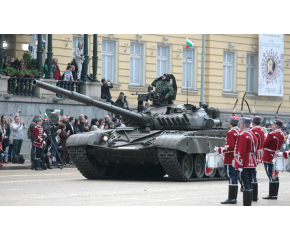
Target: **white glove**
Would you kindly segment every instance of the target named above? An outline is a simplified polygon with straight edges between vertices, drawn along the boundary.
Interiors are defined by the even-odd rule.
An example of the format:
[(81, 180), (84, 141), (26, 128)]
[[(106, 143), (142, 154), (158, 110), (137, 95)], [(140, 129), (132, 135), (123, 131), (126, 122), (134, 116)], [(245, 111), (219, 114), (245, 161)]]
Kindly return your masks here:
[(215, 153), (216, 151), (217, 153), (219, 148), (215, 146), (214, 149)]
[(43, 144), (46, 145), (46, 142), (44, 140)]
[(277, 157), (282, 157), (283, 156), (283, 152), (279, 152), (277, 155), (279, 156)]
[(243, 170), (243, 168), (238, 168), (238, 171), (242, 172)]

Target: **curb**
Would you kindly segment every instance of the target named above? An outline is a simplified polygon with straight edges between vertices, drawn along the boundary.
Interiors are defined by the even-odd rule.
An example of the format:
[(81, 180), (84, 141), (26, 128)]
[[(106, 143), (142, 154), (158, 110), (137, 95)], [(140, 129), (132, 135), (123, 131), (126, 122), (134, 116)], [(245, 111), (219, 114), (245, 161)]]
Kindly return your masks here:
[[(25, 170), (29, 169), (29, 170), (31, 169), (31, 165), (29, 164), (4, 164), (6, 163), (2, 164), (4, 166), (0, 168), (0, 171), (5, 170)], [(68, 168), (76, 168), (75, 165), (65, 165), (64, 164), (63, 169)], [(52, 165), (52, 169), (57, 169), (57, 167), (53, 166)]]

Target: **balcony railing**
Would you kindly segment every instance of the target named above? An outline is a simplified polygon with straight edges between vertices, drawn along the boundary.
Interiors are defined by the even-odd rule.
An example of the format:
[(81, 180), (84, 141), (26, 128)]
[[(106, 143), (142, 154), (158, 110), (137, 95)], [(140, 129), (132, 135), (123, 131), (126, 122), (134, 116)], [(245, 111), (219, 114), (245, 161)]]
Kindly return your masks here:
[(10, 95), (11, 94), (18, 96), (30, 96), (34, 97), (35, 95), (35, 87), (31, 84), (34, 79), (32, 78), (24, 78), (12, 77), (8, 79), (8, 87), (7, 91)]
[[(56, 86), (67, 90), (72, 91), (79, 93), (83, 92), (82, 91), (82, 87), (83, 83), (82, 81), (77, 81), (73, 82), (69, 81), (64, 81), (61, 80), (57, 81), (57, 82)], [(57, 94), (55, 95), (59, 98), (65, 98), (67, 97)]]

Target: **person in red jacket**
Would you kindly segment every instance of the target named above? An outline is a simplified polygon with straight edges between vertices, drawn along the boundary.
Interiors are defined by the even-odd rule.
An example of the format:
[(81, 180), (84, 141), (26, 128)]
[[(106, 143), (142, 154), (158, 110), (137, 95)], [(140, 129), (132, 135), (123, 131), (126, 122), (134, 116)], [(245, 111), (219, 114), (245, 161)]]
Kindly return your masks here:
[(257, 165), (256, 166), (255, 152), (256, 154), (257, 144), (258, 140), (254, 133), (250, 130), (250, 126), (252, 122), (252, 118), (242, 117), (240, 119), (240, 128), (241, 132), (237, 140), (235, 151), (235, 170), (239, 170), (239, 177), (242, 185), (244, 189), (243, 192), (243, 206), (251, 206), (253, 195), (252, 184), (253, 174)]
[(277, 199), (278, 192), (279, 186), (279, 178), (272, 175), (273, 163), (274, 162), (272, 162), (274, 158), (279, 152), (281, 148), (284, 141), (284, 135), (281, 129), (283, 125), (283, 121), (279, 119), (274, 119), (272, 127), (273, 131), (269, 133), (264, 143), (264, 150), (263, 159), (265, 170), (269, 179), (269, 194), (267, 197), (263, 197), (263, 199)]
[(237, 138), (240, 133), (238, 126), (239, 121), (239, 117), (235, 116), (236, 115), (231, 115), (230, 120), (230, 126), (232, 128), (228, 131), (226, 139), (225, 146), (223, 147), (215, 147), (215, 149), (214, 150), (220, 154), (224, 154), (224, 167), (227, 174), (227, 176), (229, 180), (229, 184), (228, 199), (220, 204), (235, 204), (237, 203), (238, 183), (238, 175), (233, 166), (234, 155), (234, 151), (236, 143)]
[(53, 65), (52, 65), (55, 69), (53, 75), (54, 79), (57, 80), (62, 80), (60, 70), (58, 64), (58, 60), (59, 59), (55, 58), (53, 60)]
[(42, 156), (42, 153), (43, 145), (47, 144), (46, 143), (44, 139), (45, 137), (43, 130), (42, 124), (42, 120), (43, 119), (39, 118), (35, 120), (37, 124), (34, 128), (33, 131), (35, 138), (33, 145), (35, 148), (35, 160), (34, 167), (35, 165), (35, 170), (40, 171), (38, 170), (43, 170), (40, 166), (40, 160)]
[[(259, 164), (257, 163), (262, 163), (263, 147), (265, 139), (265, 134), (261, 128), (262, 117), (258, 116), (253, 116), (253, 119), (251, 131), (254, 133), (257, 138), (258, 142), (258, 145), (256, 151), (256, 157), (257, 165)], [(258, 184), (256, 176), (257, 174), (257, 172), (256, 169), (253, 175), (253, 180), (252, 184), (253, 188), (253, 201), (257, 201), (258, 199)]]

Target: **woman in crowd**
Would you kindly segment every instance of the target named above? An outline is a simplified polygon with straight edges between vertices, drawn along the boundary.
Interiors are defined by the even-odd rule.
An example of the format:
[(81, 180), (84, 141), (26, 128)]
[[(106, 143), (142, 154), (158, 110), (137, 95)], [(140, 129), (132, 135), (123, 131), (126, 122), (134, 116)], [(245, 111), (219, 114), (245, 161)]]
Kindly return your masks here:
[[(43, 70), (45, 75), (45, 79), (48, 75), (48, 59), (46, 58)], [(51, 76), (53, 76), (53, 74), (55, 70), (55, 69), (52, 65), (51, 70)]]
[(19, 61), (21, 62), (20, 63), (19, 70), (24, 70), (28, 68), (26, 66), (23, 59)]
[(54, 71), (53, 76), (55, 80), (62, 80), (59, 67), (58, 64), (58, 58), (54, 58), (53, 60), (53, 64), (52, 67), (54, 67)]
[(8, 159), (7, 161), (8, 156), (6, 151), (2, 149), (2, 140), (3, 140), (2, 136), (3, 136), (2, 132), (0, 132), (0, 167), (2, 167), (1, 161), (5, 162), (3, 163), (8, 163)]
[(70, 129), (67, 133), (65, 130), (66, 130), (66, 126), (63, 124), (62, 123), (59, 127), (59, 128), (61, 131), (60, 135), (59, 133), (60, 139), (59, 147), (60, 155), (62, 156), (60, 156), (64, 164), (66, 165), (66, 163), (68, 156), (68, 148), (66, 147), (66, 143), (67, 139), (69, 136)]
[(68, 64), (68, 65), (64, 73), (63, 80), (66, 81), (72, 81), (73, 83), (74, 79), (72, 73), (72, 65)]
[(3, 136), (3, 140), (2, 147), (4, 151), (5, 151), (8, 146), (9, 148), (9, 144), (10, 130), (10, 126), (11, 125), (7, 124), (6, 120), (6, 116), (4, 115), (1, 116), (0, 131), (2, 131)]
[(99, 128), (99, 123), (97, 118), (93, 118), (91, 121), (91, 130), (94, 131), (95, 131), (99, 129), (98, 126)]
[[(13, 134), (10, 134), (9, 139), (8, 155), (8, 162), (11, 162), (11, 157), (13, 153)], [(14, 121), (13, 118), (9, 118), (9, 128), (10, 130), (10, 126), (13, 121)]]
[(105, 123), (104, 119), (99, 119), (99, 129), (103, 130), (104, 128)]
[(107, 130), (108, 128), (108, 124), (105, 123), (103, 130)]
[(76, 129), (76, 133), (81, 133), (80, 129), (79, 128), (80, 121), (79, 118), (75, 118), (75, 124), (74, 124)]
[(76, 47), (75, 52), (76, 59), (76, 63), (78, 68), (78, 72), (79, 74), (77, 78), (77, 80), (80, 80), (80, 78), (82, 70), (82, 65), (84, 61), (84, 57), (83, 46), (82, 42), (78, 42), (78, 47)]
[(73, 79), (76, 81), (78, 77), (78, 71), (77, 73), (74, 65), (70, 65), (72, 66), (72, 71)]
[(127, 101), (125, 96), (123, 92), (120, 92), (119, 96), (116, 102), (116, 103), (119, 107), (124, 108), (124, 104), (127, 104)]

